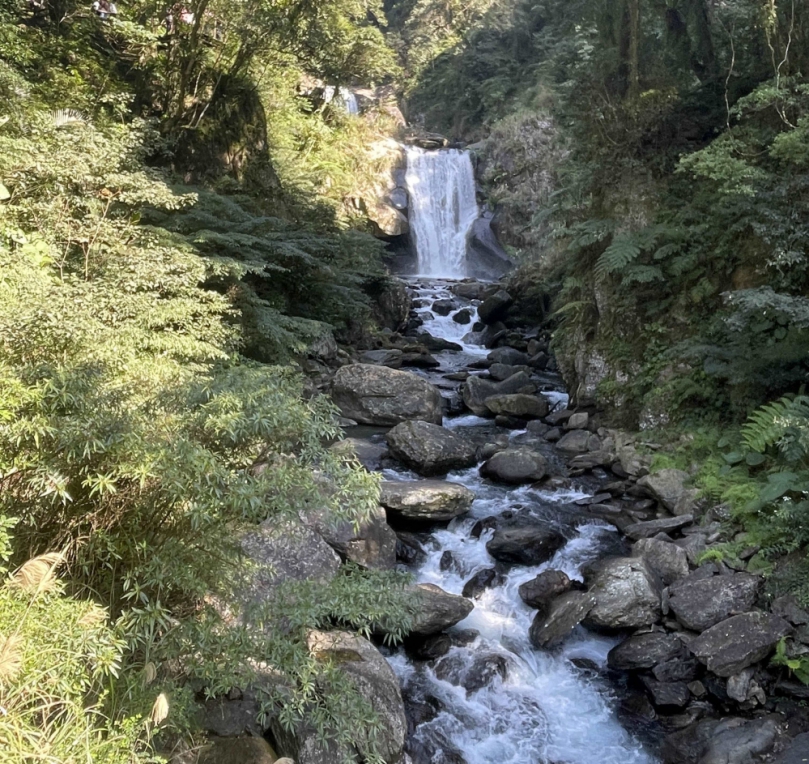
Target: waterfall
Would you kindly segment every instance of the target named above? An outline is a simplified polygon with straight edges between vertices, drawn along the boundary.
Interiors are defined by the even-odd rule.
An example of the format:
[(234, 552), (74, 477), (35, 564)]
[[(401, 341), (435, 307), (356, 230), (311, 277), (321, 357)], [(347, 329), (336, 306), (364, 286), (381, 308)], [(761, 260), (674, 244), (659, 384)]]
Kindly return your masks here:
[(334, 103), (340, 106), (350, 115), (359, 115), (359, 105), (355, 94), (349, 89), (343, 86), (337, 87), (329, 85), (324, 88), (324, 100), (328, 103)]
[(410, 226), (418, 256), (418, 275), (449, 278), (464, 278), (467, 274), (466, 262), (468, 234), (479, 214), (476, 198), (474, 174), (469, 154), (458, 150), (427, 151), (413, 147), (407, 147), (406, 183), (410, 196)]

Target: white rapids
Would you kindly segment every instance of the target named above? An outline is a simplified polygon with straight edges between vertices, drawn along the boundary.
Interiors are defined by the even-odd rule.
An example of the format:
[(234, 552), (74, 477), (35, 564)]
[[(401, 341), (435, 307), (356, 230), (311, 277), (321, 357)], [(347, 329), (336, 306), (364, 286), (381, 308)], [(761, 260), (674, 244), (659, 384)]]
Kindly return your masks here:
[(474, 173), (469, 153), (457, 150), (428, 151), (414, 147), (407, 147), (406, 183), (410, 198), (410, 226), (418, 258), (418, 275), (436, 278), (464, 278), (467, 274), (467, 250), (469, 233), (480, 213), (477, 203)]
[[(559, 651), (539, 651), (532, 648), (527, 634), (535, 613), (518, 596), (518, 587), (545, 569), (558, 569), (581, 581), (581, 566), (600, 557), (619, 540), (613, 527), (596, 522), (576, 528), (564, 525), (567, 544), (548, 562), (538, 566), (515, 566), (506, 570), (499, 583), (482, 593), (469, 617), (449, 632), (470, 635), (457, 641), (444, 658), (431, 662), (413, 661), (399, 648), (387, 658), (400, 679), (407, 701), (435, 709), (417, 725), (411, 742), (421, 753), (412, 759), (419, 764), (654, 764), (656, 760), (636, 737), (621, 726), (616, 715), (616, 701), (607, 682), (599, 673), (615, 640), (578, 629)], [(554, 491), (494, 484), (480, 477), (477, 468), (451, 473), (447, 479), (469, 487), (477, 495), (470, 513), (431, 533), (423, 563), (411, 571), (418, 582), (435, 584), (454, 594), (461, 594), (466, 581), (479, 571), (497, 566), (485, 548), (493, 532), (486, 529), (475, 539), (471, 530), (477, 521), (511, 510), (526, 511), (555, 525), (565, 516), (565, 507), (589, 494), (575, 488)], [(440, 354), (442, 373), (458, 370), (458, 356), (470, 362), (487, 351), (474, 343), (475, 335), (462, 332), (450, 317), (429, 320), (425, 327), (435, 335), (462, 342), (464, 352)], [(456, 679), (488, 657), (507, 667), (504, 678), (498, 676), (469, 693)], [(444, 284), (416, 283), (417, 297), (428, 300), (452, 297)], [(444, 421), (455, 432), (490, 425), (491, 421), (468, 415)], [(437, 676), (436, 668), (443, 660), (453, 663), (455, 681)], [(385, 479), (417, 480), (415, 473), (387, 468)], [(452, 553), (452, 565), (441, 564), (446, 552)], [(547, 397), (563, 402), (566, 396), (558, 392)], [(419, 311), (430, 311), (426, 304)]]

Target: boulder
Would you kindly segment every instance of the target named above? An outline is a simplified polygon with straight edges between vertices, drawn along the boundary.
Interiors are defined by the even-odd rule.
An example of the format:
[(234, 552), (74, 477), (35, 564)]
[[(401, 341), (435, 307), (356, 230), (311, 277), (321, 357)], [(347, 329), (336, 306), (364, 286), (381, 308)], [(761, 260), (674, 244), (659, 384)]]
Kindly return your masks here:
[(539, 419), (547, 415), (550, 406), (546, 398), (531, 395), (519, 394), (508, 394), (489, 397), (484, 400), (484, 406), (495, 415), (503, 415), (528, 419)]
[(595, 565), (595, 574), (589, 591), (596, 597), (596, 605), (589, 613), (586, 624), (595, 628), (616, 629), (637, 628), (650, 625), (658, 621), (661, 615), (661, 593), (659, 580), (651, 569), (642, 558), (609, 558)]
[(437, 424), (443, 421), (443, 402), (439, 390), (416, 374), (368, 364), (354, 364), (340, 368), (333, 379), (332, 398), (344, 416), (362, 424), (390, 426), (409, 420), (417, 419)]
[(726, 619), (708, 629), (690, 643), (689, 649), (709, 670), (721, 677), (729, 677), (768, 656), (780, 639), (791, 633), (793, 629), (788, 622), (774, 615), (758, 612), (751, 612)]
[(529, 375), (523, 371), (518, 373), (500, 382), (491, 381), (478, 376), (472, 376), (463, 384), (462, 393), (464, 404), (475, 414), (479, 416), (489, 416), (490, 411), (486, 404), (486, 399), (498, 396), (515, 394), (532, 385)]
[(630, 525), (625, 529), (625, 534), (631, 538), (636, 539), (644, 539), (651, 538), (660, 533), (668, 533), (679, 530), (693, 523), (693, 516), (689, 515), (685, 515), (680, 517), (663, 518), (654, 520), (638, 522)]
[(523, 602), (531, 608), (542, 609), (553, 599), (567, 592), (573, 585), (570, 579), (564, 572), (557, 570), (546, 570), (529, 581), (525, 582), (519, 586), (518, 593)]
[(601, 444), (598, 438), (585, 430), (571, 430), (564, 435), (557, 443), (557, 448), (561, 451), (570, 454), (580, 454), (599, 449)]
[[(440, 660), (434, 669), (437, 678), (463, 688), (470, 694), (488, 686), (497, 679), (506, 679), (509, 665), (508, 659), (503, 655), (495, 652), (475, 652), (470, 662), (464, 654), (451, 654)], [(432, 761), (447, 761), (442, 757)]]
[(530, 374), (530, 367), (522, 365), (509, 365), (498, 363), (494, 363), (488, 368), (488, 373), (491, 378), (498, 381), (503, 381), (520, 372)]
[(404, 328), (408, 320), (411, 304), (410, 291), (404, 282), (396, 278), (387, 277), (373, 282), (369, 289), (372, 294), (373, 313), (381, 327), (397, 332)]
[(452, 316), (452, 321), (461, 325), (466, 325), (472, 323), (472, 312), (469, 308), (465, 308), (460, 310)]
[(480, 300), (484, 298), (487, 292), (491, 290), (491, 285), (476, 281), (464, 281), (450, 285), (450, 291), (457, 296), (469, 300)]
[(461, 345), (432, 335), (426, 332), (417, 335), (418, 341), (431, 352), (442, 352), (447, 351), (458, 352), (463, 349)]
[(685, 707), (690, 700), (691, 695), (686, 682), (679, 681), (675, 682), (662, 682), (647, 676), (642, 676), (641, 680), (650, 696), (655, 707), (667, 710), (671, 710)]
[(455, 625), (466, 618), (474, 608), (474, 604), (464, 597), (450, 594), (432, 584), (419, 584), (408, 590), (415, 599), (414, 620), (410, 634), (416, 636), (429, 636), (443, 631)]
[(803, 733), (798, 735), (789, 743), (784, 751), (779, 755), (773, 764), (804, 764), (809, 761), (809, 733)]
[[(355, 634), (344, 632), (332, 632), (312, 631), (307, 638), (307, 645), (312, 656), (321, 661), (332, 661), (337, 670), (354, 689), (372, 708), (380, 722), (375, 739), (382, 759), (387, 764), (401, 764), (407, 730), (407, 722), (398, 679), (385, 659), (369, 641)], [(276, 719), (271, 719), (271, 730), (281, 752), (292, 757), (297, 764), (333, 764), (346, 758), (353, 761), (365, 760), (367, 750), (348, 750), (332, 744), (323, 744), (311, 726), (303, 723), (290, 732)]]
[(477, 572), (466, 582), (462, 591), (462, 596), (466, 598), (475, 599), (479, 598), (486, 590), (496, 585), (501, 579), (495, 568), (488, 568)]
[(346, 521), (334, 522), (325, 510), (311, 510), (301, 514), (302, 521), (314, 530), (343, 558), (371, 570), (390, 570), (395, 566), (397, 538), (392, 528), (388, 525), (385, 512), (382, 508), (376, 508), (367, 520), (358, 527), (353, 523)]
[(589, 423), (589, 414), (586, 412), (578, 412), (571, 415), (565, 424), (565, 429), (570, 430), (585, 429)]
[(690, 577), (672, 585), (669, 591), (669, 606), (681, 624), (690, 630), (701, 632), (733, 615), (749, 611), (756, 601), (761, 580), (757, 577), (742, 572), (731, 575), (715, 576), (695, 580)]
[(658, 472), (641, 477), (637, 485), (646, 491), (648, 495), (656, 500), (672, 513), (686, 490), (684, 483), (690, 479), (689, 473), (675, 469), (663, 469)]
[(434, 313), (440, 316), (445, 317), (458, 308), (458, 304), (452, 299), (441, 299), (434, 301), (431, 308)]
[(494, 480), (511, 484), (529, 483), (539, 481), (546, 475), (547, 467), (547, 461), (541, 454), (527, 449), (507, 449), (494, 455), (480, 467), (480, 474)]
[(541, 611), (536, 614), (529, 631), (529, 637), (533, 646), (538, 649), (549, 649), (560, 645), (585, 618), (595, 605), (596, 601), (594, 596), (588, 592), (570, 591), (556, 598), (550, 603), (546, 614)]
[(514, 301), (510, 294), (504, 290), (500, 290), (493, 295), (487, 298), (479, 307), (478, 312), (480, 320), (487, 325), (492, 324), (504, 318)]
[(383, 507), (397, 517), (418, 521), (437, 522), (446, 522), (469, 511), (475, 496), (471, 490), (460, 484), (434, 480), (425, 480), (414, 482), (406, 482), (386, 481), (382, 483), (380, 501)]
[(565, 537), (546, 525), (535, 523), (521, 525), (501, 527), (496, 529), (494, 535), (486, 544), (487, 551), (496, 560), (510, 564), (529, 565), (539, 565), (549, 560), (565, 543)]
[(623, 671), (633, 671), (652, 668), (659, 664), (672, 660), (684, 652), (683, 642), (675, 635), (661, 632), (650, 632), (631, 636), (612, 649), (608, 654), (607, 661), (610, 668)]
[(772, 719), (766, 718), (750, 720), (730, 717), (721, 720), (705, 719), (668, 736), (665, 741), (661, 753), (664, 764), (751, 764), (762, 761), (760, 757), (772, 751), (779, 736), (779, 727)]
[(671, 542), (650, 538), (644, 538), (634, 543), (631, 556), (643, 558), (649, 566), (660, 578), (663, 584), (667, 586), (689, 575), (689, 567), (687, 555), (685, 551)]
[(378, 365), (396, 369), (400, 368), (402, 365), (403, 352), (398, 349), (369, 350), (362, 354), (360, 360), (363, 364)]
[(523, 352), (511, 347), (505, 346), (493, 350), (488, 354), (487, 358), (493, 365), (512, 366), (523, 366), (527, 365), (528, 355)]
[(378, 443), (359, 438), (346, 438), (336, 442), (329, 449), (346, 456), (353, 456), (369, 471), (376, 471), (381, 469), (383, 460), (388, 452), (387, 446), (383, 443)]
[(409, 467), (421, 475), (429, 477), (444, 475), (451, 470), (472, 467), (477, 462), (475, 445), (469, 440), (441, 426), (422, 421), (409, 421), (399, 424), (388, 432), (386, 439), (391, 453)]

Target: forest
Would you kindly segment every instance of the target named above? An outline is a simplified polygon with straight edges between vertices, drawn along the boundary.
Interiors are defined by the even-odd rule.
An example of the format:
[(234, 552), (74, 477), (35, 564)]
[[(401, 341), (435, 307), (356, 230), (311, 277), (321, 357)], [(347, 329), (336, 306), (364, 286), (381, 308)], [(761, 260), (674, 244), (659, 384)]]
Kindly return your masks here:
[[(261, 719), (272, 719), (276, 745), (291, 731), (311, 727), (327, 750), (323, 763), (402, 764), (387, 751), (384, 713), (312, 644), (312, 634), (338, 629), (391, 647), (413, 634), (422, 611), (402, 566), (356, 563), (343, 551), (340, 572), (324, 582), (290, 582), (261, 604), (244, 604), (244, 533), (283, 528), (315, 510), (354, 530), (378, 521), (381, 479), (350, 450), (333, 446), (342, 438), (341, 408), (329, 394), (336, 370), (381, 347), (408, 321), (386, 327), (386, 299), (398, 289), (386, 263), (399, 229), (386, 230), (377, 213), (398, 141), (436, 133), (472, 153), (480, 200), (515, 266), (502, 282), (515, 301), (514, 321), (544, 332), (575, 409), (638, 437), (652, 470), (686, 470), (702, 501), (728, 508), (731, 529), (698, 560), (761, 575), (771, 596), (789, 593), (808, 608), (809, 401), (809, 5), (799, 0), (200, 0), (171, 5), (145, 0), (0, 0), (0, 763), (205, 762), (205, 704), (238, 688), (261, 686)], [(792, 678), (809, 679), (809, 657), (782, 652), (777, 659)], [(349, 91), (363, 101), (358, 115), (342, 100)]]

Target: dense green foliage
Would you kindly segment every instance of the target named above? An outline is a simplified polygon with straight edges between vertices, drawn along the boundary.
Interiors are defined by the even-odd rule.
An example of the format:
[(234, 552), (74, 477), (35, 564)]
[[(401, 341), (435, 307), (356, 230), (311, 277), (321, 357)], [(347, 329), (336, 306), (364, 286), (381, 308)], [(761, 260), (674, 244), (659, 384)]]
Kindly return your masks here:
[(331, 666), (310, 656), (305, 642), (310, 629), (338, 626), (370, 632), (381, 621), (395, 638), (409, 619), (401, 577), (349, 567), (330, 585), (296, 587), (277, 600), (260, 629), (227, 622), (217, 602), (230, 602), (244, 568), (237, 539), (261, 522), (282, 523), (317, 505), (335, 520), (360, 523), (377, 504), (378, 483), (350, 457), (325, 447), (340, 434), (332, 404), (309, 388), (293, 364), (321, 345), (365, 331), (370, 311), (364, 283), (382, 274), (379, 243), (347, 225), (365, 226), (350, 198), (362, 181), (363, 145), (385, 133), (384, 114), (350, 117), (322, 98), (323, 86), (382, 79), (397, 67), (366, 2), (190, 3), (195, 21), (164, 30), (160, 8), (151, 3), (128, 4), (115, 19), (102, 23), (84, 4), (53, 0), (40, 7), (5, 3), (0, 10), (0, 546), (0, 573), (30, 570), (43, 553), (61, 553), (63, 585), (25, 593), (11, 581), (0, 588), (0, 761), (151, 761), (154, 749), (192, 735), (195, 701), (251, 682), (249, 667), (271, 666), (275, 679), (266, 689), (266, 705), (292, 726), (302, 718), (374, 759), (374, 714)]

